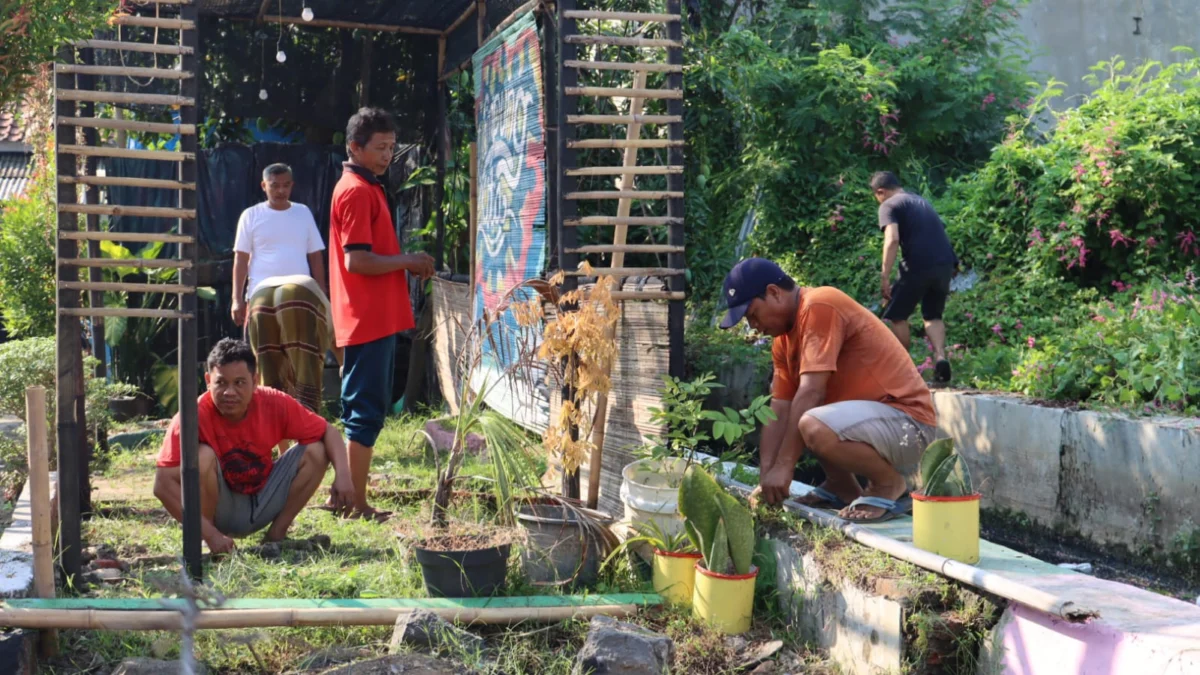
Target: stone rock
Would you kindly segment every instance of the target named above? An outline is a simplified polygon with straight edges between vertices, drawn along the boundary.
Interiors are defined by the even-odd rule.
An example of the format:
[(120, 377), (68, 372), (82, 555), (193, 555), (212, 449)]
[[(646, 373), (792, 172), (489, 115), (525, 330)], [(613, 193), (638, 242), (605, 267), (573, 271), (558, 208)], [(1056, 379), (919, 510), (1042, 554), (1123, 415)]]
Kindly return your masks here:
[(573, 675), (659, 675), (670, 671), (674, 658), (674, 644), (670, 638), (635, 625), (618, 621), (608, 616), (595, 616), (591, 621), (588, 636), (576, 659)]
[[(140, 657), (123, 660), (110, 675), (178, 675), (181, 670), (180, 662), (175, 660), (162, 660)], [(196, 673), (206, 673), (207, 671), (203, 664), (196, 663)]]
[(121, 581), (123, 577), (122, 571), (118, 568), (99, 568), (87, 573), (85, 576), (92, 584), (112, 583), (116, 583)]
[(466, 675), (469, 672), (450, 662), (418, 654), (406, 654), (404, 655), (392, 655), (351, 664), (324, 671), (323, 675)]
[(396, 654), (404, 644), (434, 650), (443, 650), (460, 651), (477, 654), (486, 647), (483, 639), (446, 621), (431, 611), (420, 609), (398, 617), (389, 647), (389, 653)]
[(375, 655), (370, 649), (363, 647), (333, 647), (314, 652), (302, 659), (296, 669), (302, 672), (321, 672), (337, 666), (373, 657)]
[(105, 558), (101, 558), (92, 561), (89, 566), (92, 570), (103, 569), (116, 569), (123, 572), (128, 570), (129, 566), (125, 561)]
[(82, 553), (82, 562), (87, 563), (97, 559), (117, 559), (117, 553), (112, 547), (105, 544), (85, 547)]

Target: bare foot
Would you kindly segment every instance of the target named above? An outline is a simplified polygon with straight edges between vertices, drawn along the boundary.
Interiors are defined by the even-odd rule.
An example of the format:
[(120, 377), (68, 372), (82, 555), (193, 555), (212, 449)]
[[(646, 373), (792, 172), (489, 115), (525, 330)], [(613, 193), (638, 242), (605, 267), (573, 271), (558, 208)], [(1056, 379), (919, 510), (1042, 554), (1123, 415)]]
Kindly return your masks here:
[[(907, 493), (907, 486), (902, 480), (894, 484), (873, 483), (868, 486), (862, 496), (878, 497), (894, 501), (898, 500)], [(848, 506), (839, 512), (839, 516), (845, 520), (856, 521), (874, 519), (881, 516), (886, 512), (882, 508), (862, 504), (855, 506)]]

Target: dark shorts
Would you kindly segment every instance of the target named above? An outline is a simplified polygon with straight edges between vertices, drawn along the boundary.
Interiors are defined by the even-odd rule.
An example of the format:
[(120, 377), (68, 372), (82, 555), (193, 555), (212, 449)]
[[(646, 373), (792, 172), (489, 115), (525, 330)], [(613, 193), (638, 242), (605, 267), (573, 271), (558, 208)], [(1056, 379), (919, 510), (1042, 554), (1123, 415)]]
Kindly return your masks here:
[(308, 446), (295, 445), (279, 457), (272, 467), (264, 486), (256, 494), (245, 494), (233, 491), (228, 485), (222, 471), (217, 470), (219, 489), (217, 507), (213, 524), (221, 532), (228, 536), (239, 537), (249, 535), (270, 525), (286, 505), (288, 495)]
[(907, 321), (919, 302), (923, 319), (927, 321), (941, 320), (954, 274), (954, 266), (943, 266), (913, 271), (902, 271), (898, 280), (892, 287), (891, 298), (882, 315), (883, 320), (894, 321)]
[(393, 335), (370, 342), (345, 347), (341, 395), (342, 417), (347, 438), (352, 441), (368, 447), (373, 447), (391, 408), (397, 337)]

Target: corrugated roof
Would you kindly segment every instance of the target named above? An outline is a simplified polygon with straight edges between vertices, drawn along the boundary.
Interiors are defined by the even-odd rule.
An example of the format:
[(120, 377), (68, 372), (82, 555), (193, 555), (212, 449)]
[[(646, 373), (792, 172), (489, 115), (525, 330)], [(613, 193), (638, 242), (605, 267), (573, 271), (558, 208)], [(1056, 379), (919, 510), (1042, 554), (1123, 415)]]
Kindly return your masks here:
[(26, 133), (21, 119), (19, 121), (17, 112), (13, 110), (0, 111), (0, 143), (7, 142), (24, 142)]
[(32, 169), (32, 153), (0, 152), (0, 202), (18, 196), (24, 191)]

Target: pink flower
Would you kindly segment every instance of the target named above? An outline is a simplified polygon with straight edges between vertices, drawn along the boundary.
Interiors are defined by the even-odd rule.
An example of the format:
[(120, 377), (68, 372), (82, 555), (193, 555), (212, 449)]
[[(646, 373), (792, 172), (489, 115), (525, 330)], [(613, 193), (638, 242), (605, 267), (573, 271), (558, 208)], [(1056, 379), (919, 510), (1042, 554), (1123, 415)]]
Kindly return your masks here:
[(1109, 231), (1111, 242), (1111, 247), (1116, 247), (1116, 245), (1121, 244), (1128, 248), (1130, 244), (1137, 244), (1136, 240), (1124, 235), (1119, 229), (1115, 228)]
[(1042, 234), (1039, 228), (1034, 228), (1029, 236), (1030, 241), (1029, 246), (1031, 248), (1036, 244), (1044, 243), (1044, 239)]
[(1130, 288), (1131, 286), (1122, 282), (1119, 280), (1114, 280), (1111, 285), (1116, 288), (1118, 292), (1124, 292)]
[(1031, 349), (1035, 347), (1035, 338), (1031, 336), (1027, 338), (1027, 346)]
[(1023, 325), (1022, 321), (1018, 320), (1015, 325), (1015, 329), (1019, 331), (1023, 329)]
[(974, 321), (974, 317), (973, 313), (969, 312), (965, 312), (964, 316), (970, 321)]
[(1061, 230), (1059, 231), (1067, 229), (1067, 225), (1064, 220), (1059, 223), (1058, 229)]
[(923, 373), (933, 367), (933, 364), (931, 356), (927, 356), (924, 362), (917, 366), (918, 372)]
[(986, 110), (989, 105), (996, 101), (996, 97), (994, 93), (989, 93), (983, 98), (981, 106), (981, 110)]
[(1104, 316), (1100, 315), (1096, 315), (1091, 319), (1095, 322), (1100, 323), (1105, 323), (1108, 321), (1107, 320)]
[(1086, 168), (1081, 164), (1075, 164), (1074, 168), (1077, 178), (1083, 178), (1086, 174)]
[(863, 94), (862, 99), (864, 102), (868, 102), (872, 100), (873, 96), (870, 92)]
[(944, 44), (949, 44), (949, 40), (947, 38), (943, 38), (941, 42)]
[(1177, 235), (1176, 240), (1180, 242), (1179, 248), (1181, 252), (1196, 256), (1200, 256), (1200, 244), (1197, 244), (1197, 239), (1196, 234), (1191, 230)]
[(1003, 339), (1002, 329), (1001, 325), (997, 323), (991, 327), (992, 332)]
[(1153, 249), (1158, 245), (1158, 240), (1154, 237), (1148, 237), (1144, 244), (1146, 248)]

